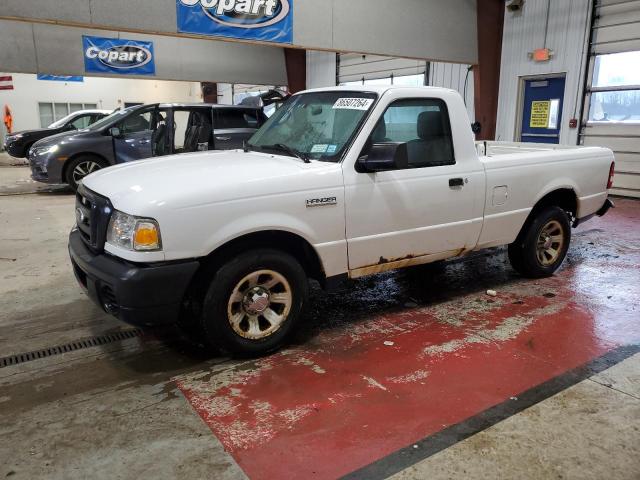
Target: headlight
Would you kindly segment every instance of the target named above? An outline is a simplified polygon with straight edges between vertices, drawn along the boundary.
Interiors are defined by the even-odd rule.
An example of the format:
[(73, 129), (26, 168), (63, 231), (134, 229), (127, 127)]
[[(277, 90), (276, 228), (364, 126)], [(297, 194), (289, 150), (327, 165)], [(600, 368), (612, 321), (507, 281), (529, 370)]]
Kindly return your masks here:
[(52, 145), (54, 146), (40, 147), (33, 148), (33, 153), (38, 156), (46, 154), (53, 153), (57, 152), (59, 149), (59, 145)]
[(159, 225), (154, 219), (135, 217), (116, 210), (112, 215), (109, 223), (107, 235), (107, 242), (118, 247), (133, 251), (157, 251), (162, 249)]
[(7, 142), (13, 142), (18, 140), (22, 138), (23, 136), (23, 134), (16, 134), (14, 135), (9, 135), (6, 139)]

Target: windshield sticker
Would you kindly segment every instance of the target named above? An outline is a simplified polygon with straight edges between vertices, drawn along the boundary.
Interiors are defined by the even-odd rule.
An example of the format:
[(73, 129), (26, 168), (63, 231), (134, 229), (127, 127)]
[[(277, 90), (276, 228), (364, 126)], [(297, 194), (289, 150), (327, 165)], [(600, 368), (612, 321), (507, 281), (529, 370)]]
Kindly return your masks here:
[(310, 154), (311, 153), (324, 153), (328, 150), (326, 149), (330, 146), (327, 144), (316, 144), (312, 146)]
[(337, 145), (329, 145), (326, 151), (326, 153), (331, 154), (335, 153), (337, 150)]
[(333, 109), (341, 109), (364, 110), (368, 110), (374, 101), (373, 99), (363, 98), (339, 98), (333, 106)]

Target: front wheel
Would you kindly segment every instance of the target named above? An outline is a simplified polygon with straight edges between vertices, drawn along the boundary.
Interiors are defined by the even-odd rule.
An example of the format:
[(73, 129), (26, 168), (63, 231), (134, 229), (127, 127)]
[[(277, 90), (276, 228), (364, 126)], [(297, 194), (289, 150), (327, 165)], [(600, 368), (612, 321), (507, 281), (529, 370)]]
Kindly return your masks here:
[(82, 155), (72, 160), (66, 168), (65, 180), (74, 191), (76, 191), (81, 180), (86, 176), (109, 165), (104, 160), (91, 156)]
[(509, 245), (508, 252), (510, 262), (516, 271), (527, 277), (538, 278), (552, 275), (562, 263), (567, 253), (571, 237), (571, 228), (567, 214), (561, 208), (553, 206), (543, 209), (525, 226), (515, 242)]
[(308, 296), (308, 284), (305, 272), (297, 260), (284, 252), (268, 249), (258, 249), (241, 254), (229, 261), (218, 270), (211, 281), (204, 299), (201, 317), (201, 323), (208, 343), (237, 355), (244, 356), (258, 356), (274, 350), (282, 346), (296, 325)]

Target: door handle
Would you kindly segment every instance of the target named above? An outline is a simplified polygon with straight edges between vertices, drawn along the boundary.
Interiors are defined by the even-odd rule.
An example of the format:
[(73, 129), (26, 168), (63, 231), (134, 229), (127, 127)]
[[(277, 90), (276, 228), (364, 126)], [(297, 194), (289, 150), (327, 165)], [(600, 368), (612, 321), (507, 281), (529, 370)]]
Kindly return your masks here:
[(226, 141), (231, 140), (231, 137), (221, 136), (216, 136), (215, 139), (221, 141)]
[(452, 187), (460, 187), (464, 186), (464, 179), (462, 178), (453, 178), (449, 179), (449, 186)]

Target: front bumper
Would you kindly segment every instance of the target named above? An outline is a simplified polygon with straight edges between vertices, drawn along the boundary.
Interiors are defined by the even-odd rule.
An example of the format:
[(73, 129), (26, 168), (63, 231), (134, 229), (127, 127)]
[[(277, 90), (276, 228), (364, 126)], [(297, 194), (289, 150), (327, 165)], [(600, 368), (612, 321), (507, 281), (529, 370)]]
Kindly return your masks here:
[(6, 138), (3, 146), (7, 153), (11, 156), (15, 158), (22, 158), (26, 157), (25, 148), (20, 139), (8, 141), (10, 140)]
[(45, 183), (53, 183), (57, 184), (62, 182), (60, 169), (55, 170), (55, 161), (51, 161), (48, 156), (37, 157), (29, 152), (27, 156), (31, 170), (31, 176), (33, 180)]
[(69, 235), (69, 253), (76, 278), (89, 297), (105, 311), (128, 323), (140, 326), (158, 325), (172, 323), (178, 320), (182, 301), (188, 286), (200, 264), (196, 261), (173, 262), (156, 265), (143, 265), (131, 263), (106, 254), (96, 254), (86, 246), (78, 230), (74, 228)]

